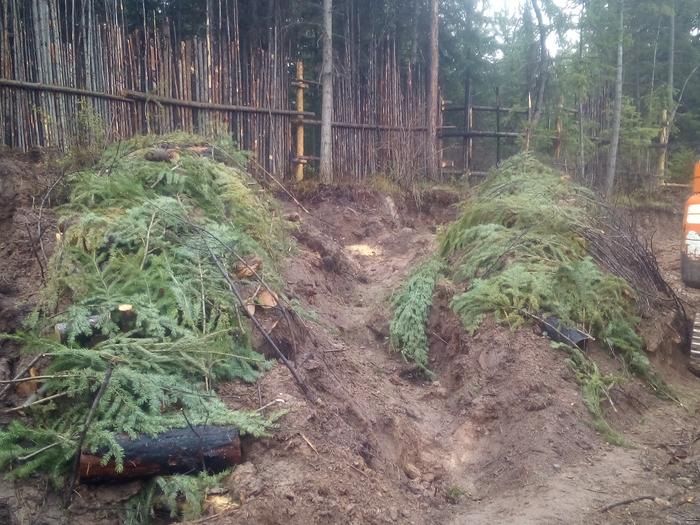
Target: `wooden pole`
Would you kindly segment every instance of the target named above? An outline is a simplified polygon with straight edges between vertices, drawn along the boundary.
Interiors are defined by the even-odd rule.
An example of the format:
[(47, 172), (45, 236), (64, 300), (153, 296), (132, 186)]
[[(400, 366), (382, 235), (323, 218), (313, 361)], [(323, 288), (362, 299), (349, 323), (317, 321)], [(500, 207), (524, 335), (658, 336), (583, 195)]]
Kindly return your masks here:
[[(223, 104), (204, 102), (193, 100), (183, 100), (130, 90), (124, 90), (124, 95), (130, 99), (142, 101), (146, 103), (153, 103), (157, 105), (169, 105), (228, 112), (254, 113), (263, 114), (300, 116), (314, 116), (314, 112), (307, 112), (274, 108), (260, 107), (252, 105), (248, 106)], [(202, 48), (197, 51), (202, 51)], [(199, 88), (204, 90), (204, 87)]]
[(524, 151), (529, 151), (532, 130), (531, 127), (533, 114), (532, 109), (532, 101), (531, 94), (528, 90), (528, 108), (527, 113), (528, 117), (527, 124), (527, 130), (526, 134), (525, 139)]
[[(304, 157), (304, 123), (302, 118), (297, 119), (296, 134), (296, 149), (295, 170), (294, 177), (297, 182), (303, 181), (304, 176), (304, 162), (301, 157)], [(304, 90), (305, 86), (303, 80), (304, 72), (303, 61), (299, 60), (296, 64), (296, 77), (297, 82), (296, 97), (296, 108), (297, 112), (304, 112)]]
[[(464, 95), (463, 118), (465, 132), (468, 131), (468, 117), (469, 105), (468, 101), (469, 83), (469, 77), (465, 77)], [(467, 143), (468, 138), (465, 135), (462, 142), (462, 146), (463, 164), (465, 173), (468, 173), (469, 169), (469, 161)]]

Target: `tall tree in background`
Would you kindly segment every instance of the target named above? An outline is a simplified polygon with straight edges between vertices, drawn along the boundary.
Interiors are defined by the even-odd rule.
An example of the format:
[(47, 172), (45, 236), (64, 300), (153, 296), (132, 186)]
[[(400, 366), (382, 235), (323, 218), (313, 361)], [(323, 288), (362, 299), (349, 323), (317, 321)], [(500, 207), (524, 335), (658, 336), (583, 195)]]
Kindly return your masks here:
[(670, 0), (669, 25), (669, 54), (666, 108), (662, 111), (662, 126), (659, 138), (659, 146), (660, 144), (656, 173), (658, 183), (665, 179), (668, 148), (672, 125), (672, 118), (674, 103), (674, 75), (675, 35), (675, 20), (676, 16), (675, 7), (675, 0)]
[(322, 64), (321, 75), (322, 90), (321, 127), (320, 170), (321, 181), (327, 184), (331, 183), (333, 179), (332, 121), (333, 117), (333, 64), (332, 25), (332, 0), (323, 0)]
[(534, 110), (530, 116), (525, 139), (524, 150), (529, 150), (533, 131), (538, 125), (544, 104), (544, 99), (547, 76), (547, 64), (548, 60), (546, 46), (546, 39), (547, 35), (543, 20), (542, 12), (538, 4), (537, 0), (531, 0), (532, 7), (537, 20), (539, 37), (539, 54), (538, 69), (536, 89), (536, 97), (534, 106)]
[(605, 184), (604, 190), (607, 196), (611, 196), (614, 186), (618, 148), (620, 133), (622, 106), (623, 70), (624, 21), (624, 0), (619, 0), (619, 23), (617, 39), (617, 60), (615, 89), (614, 110), (612, 126), (612, 131)]
[(429, 70), (429, 82), (427, 108), (427, 139), (428, 143), (427, 152), (427, 169), (429, 177), (436, 178), (439, 172), (438, 159), (437, 125), (438, 111), (438, 69), (439, 65), (438, 42), (438, 0), (431, 0), (430, 11), (431, 15), (430, 24), (429, 55), (430, 59)]

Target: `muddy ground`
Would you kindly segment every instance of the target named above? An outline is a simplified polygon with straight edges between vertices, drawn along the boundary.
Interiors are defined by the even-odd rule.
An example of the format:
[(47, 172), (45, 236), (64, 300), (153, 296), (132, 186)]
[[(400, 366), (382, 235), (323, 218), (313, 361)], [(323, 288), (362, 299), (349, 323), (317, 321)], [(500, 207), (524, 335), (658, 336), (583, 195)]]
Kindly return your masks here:
[[(681, 403), (660, 400), (636, 380), (625, 380), (605, 405), (609, 420), (628, 442), (626, 447), (612, 446), (592, 428), (579, 388), (561, 353), (529, 327), (513, 333), (488, 321), (473, 337), (466, 335), (446, 305), (441, 282), (430, 321), (432, 381), (427, 381), (388, 347), (390, 297), (416, 263), (433, 251), (440, 226), (457, 212), (451, 207), (457, 196), (444, 190), (428, 192), (419, 212), (411, 202), (389, 201), (383, 196), (366, 190), (348, 189), (310, 193), (303, 202), (310, 214), (287, 202), (284, 211), (299, 213), (300, 221), (294, 224), (298, 245), (284, 269), (288, 296), (301, 304), (304, 334), (290, 351), (313, 395), (305, 398), (284, 366), (277, 366), (255, 385), (221, 384), (219, 393), (236, 408), (287, 410), (272, 437), (243, 443), (244, 461), (225, 483), (226, 492), (210, 496), (203, 522), (215, 524), (262, 523), (694, 523), (700, 521), (699, 381), (685, 370), (675, 335), (664, 318), (644, 320), (665, 344), (655, 346), (652, 356), (664, 378), (674, 387)], [(9, 518), (22, 523), (106, 523), (138, 485), (100, 490), (82, 486), (68, 517), (61, 513), (43, 482), (34, 481), (13, 487), (5, 482), (0, 489)], [(36, 217), (36, 200), (26, 199), (3, 220), (3, 273), (15, 292), (2, 288), (0, 299), (11, 304), (13, 324), (30, 303), (41, 277), (21, 217)], [(654, 232), (656, 254), (667, 277), (694, 313), (697, 292), (683, 290), (678, 274), (679, 215), (640, 214), (649, 235)], [(603, 352), (591, 350), (605, 371), (619, 366)], [(644, 499), (601, 511), (608, 505), (640, 497)], [(47, 184), (31, 189), (40, 196)]]

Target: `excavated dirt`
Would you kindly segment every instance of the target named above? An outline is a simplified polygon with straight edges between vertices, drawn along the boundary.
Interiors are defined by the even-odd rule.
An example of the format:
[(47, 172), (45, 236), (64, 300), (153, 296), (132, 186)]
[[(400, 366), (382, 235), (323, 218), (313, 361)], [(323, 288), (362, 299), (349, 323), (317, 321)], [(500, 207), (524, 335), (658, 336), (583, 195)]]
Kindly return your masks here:
[[(629, 447), (610, 446), (592, 427), (579, 388), (562, 355), (530, 328), (513, 332), (488, 322), (473, 336), (466, 335), (446, 304), (441, 283), (430, 319), (432, 381), (426, 381), (387, 346), (390, 295), (414, 265), (435, 248), (435, 216), (400, 211), (398, 221), (383, 198), (363, 192), (353, 195), (328, 194), (306, 203), (312, 215), (301, 214), (299, 252), (292, 257), (286, 271), (290, 296), (297, 297), (306, 310), (317, 312), (318, 319), (307, 322), (308, 340), (300, 346), (297, 363), (314, 392), (315, 402), (304, 400), (285, 369), (279, 367), (260, 382), (259, 399), (256, 389), (236, 386), (237, 400), (252, 408), (281, 398), (287, 411), (274, 437), (247, 445), (244, 465), (231, 477), (231, 495), (244, 505), (221, 513), (210, 522), (224, 524), (243, 521), (261, 523), (692, 523), (699, 517), (700, 447), (697, 421), (698, 381), (678, 364), (680, 355), (672, 343), (657, 360), (663, 374), (674, 387), (683, 405), (658, 399), (643, 384), (630, 380), (611, 391), (607, 418), (627, 439)], [(591, 352), (604, 371), (619, 370), (619, 363), (594, 348)], [(600, 513), (605, 505), (640, 496), (651, 497)]]
[[(417, 262), (433, 252), (440, 224), (455, 215), (453, 195), (443, 189), (426, 195), (422, 210), (365, 190), (347, 189), (319, 192), (304, 199), (310, 215), (287, 203), (285, 213), (299, 213), (299, 221), (293, 223), (299, 248), (291, 253), (284, 269), (287, 296), (296, 300), (302, 329), (290, 339), (281, 322), (272, 334), (282, 340), (312, 394), (306, 398), (284, 366), (278, 365), (255, 385), (223, 384), (218, 390), (232, 406), (273, 413), (282, 410), (277, 429), (269, 438), (243, 441), (244, 461), (225, 483), (226, 492), (208, 497), (204, 522), (222, 525), (237, 523), (534, 523), (696, 523), (700, 518), (699, 380), (685, 371), (676, 341), (681, 340), (664, 319), (647, 320), (666, 345), (655, 345), (653, 358), (683, 404), (660, 400), (638, 381), (628, 380), (612, 391), (605, 407), (609, 421), (628, 441), (629, 447), (612, 446), (593, 429), (578, 386), (561, 351), (554, 350), (537, 331), (527, 327), (513, 332), (488, 320), (473, 337), (466, 334), (446, 303), (446, 283), (439, 283), (429, 324), (433, 380), (427, 380), (388, 347), (390, 297)], [(29, 523), (109, 523), (102, 518), (120, 507), (138, 485), (100, 489), (82, 487), (69, 519), (64, 517), (43, 480), (18, 485), (0, 484), (0, 522)], [(32, 200), (18, 200), (21, 204), (2, 220), (3, 275), (17, 287), (10, 300), (13, 310), (5, 329), (16, 327), (23, 304), (30, 304), (40, 278), (33, 253), (22, 233)], [(681, 287), (677, 254), (679, 239), (667, 232), (680, 227), (678, 216), (649, 216), (644, 220), (665, 234), (656, 238), (658, 259), (669, 281), (688, 304), (689, 313), (695, 312), (695, 294)], [(617, 370), (620, 364), (595, 348), (590, 351), (605, 372)], [(645, 498), (600, 512), (607, 505), (640, 496)], [(37, 169), (24, 166), (11, 177)]]

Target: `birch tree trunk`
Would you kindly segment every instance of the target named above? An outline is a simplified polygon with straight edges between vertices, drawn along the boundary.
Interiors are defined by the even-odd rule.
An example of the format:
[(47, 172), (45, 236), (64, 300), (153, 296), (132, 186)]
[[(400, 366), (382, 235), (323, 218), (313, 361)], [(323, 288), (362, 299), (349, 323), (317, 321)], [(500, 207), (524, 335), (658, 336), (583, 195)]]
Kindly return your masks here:
[(322, 45), (323, 51), (321, 77), (322, 88), (321, 129), (320, 173), (321, 181), (325, 184), (330, 184), (333, 180), (332, 120), (333, 116), (333, 76), (332, 72), (333, 66), (332, 31), (332, 0), (323, 0), (323, 22)]
[(671, 6), (669, 36), (669, 60), (667, 90), (667, 106), (662, 115), (663, 126), (659, 137), (660, 147), (657, 161), (656, 180), (657, 184), (664, 180), (666, 173), (666, 168), (671, 128), (673, 124), (671, 116), (674, 110), (674, 64), (675, 42), (675, 0), (671, 0)]
[(624, 28), (624, 0), (619, 0), (619, 24), (617, 42), (618, 49), (617, 58), (614, 110), (612, 132), (604, 190), (606, 195), (610, 197), (613, 191), (616, 171), (616, 165), (620, 131), (622, 103), (623, 56)]
[(429, 52), (430, 58), (428, 99), (427, 110), (427, 135), (426, 139), (427, 161), (427, 172), (429, 177), (433, 178), (437, 178), (439, 171), (437, 145), (438, 92), (438, 63), (439, 59), (438, 50), (438, 0), (431, 0), (430, 9), (431, 13), (430, 26)]

